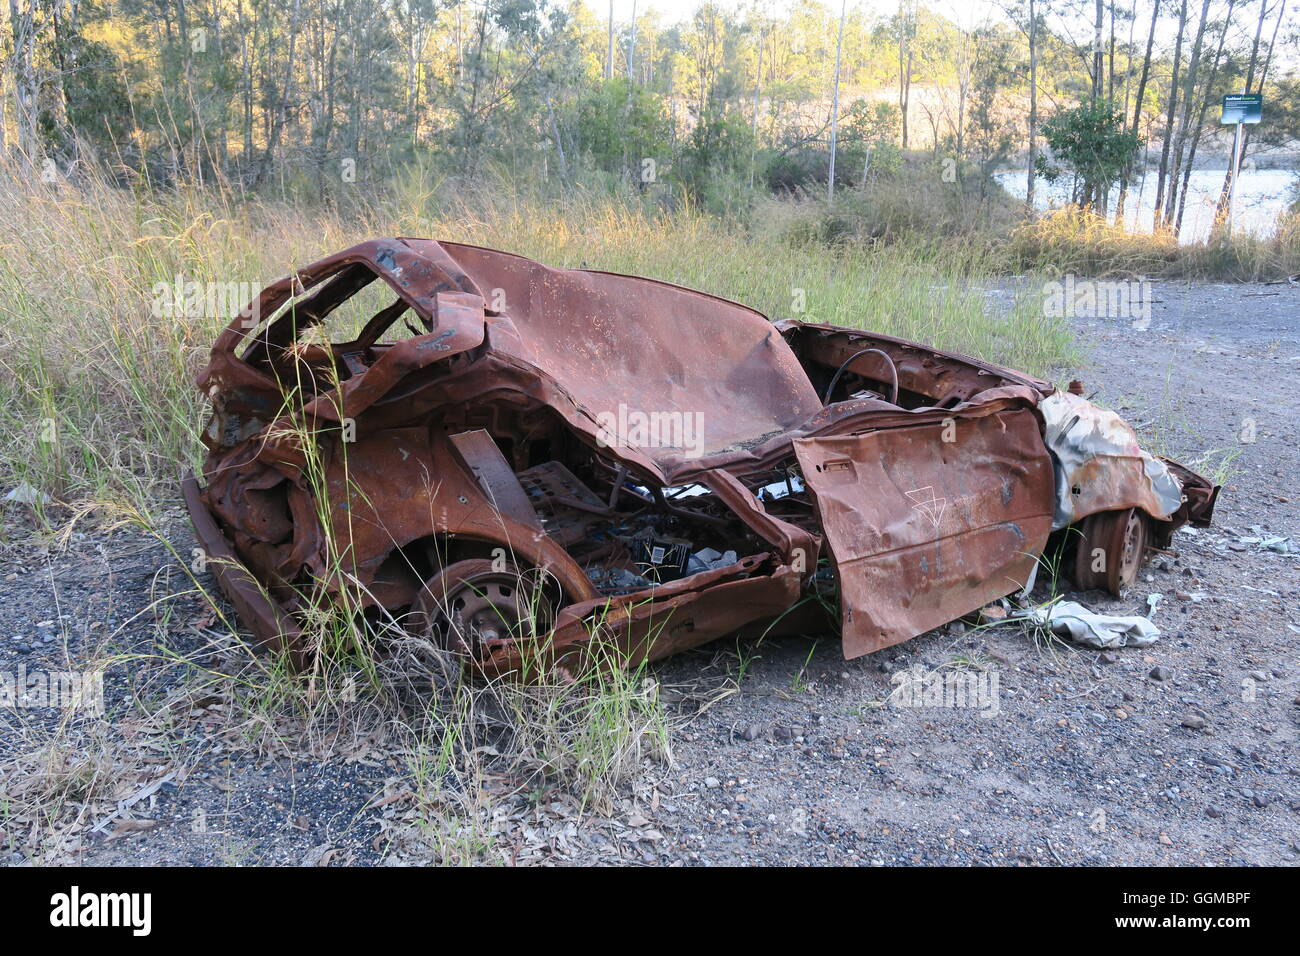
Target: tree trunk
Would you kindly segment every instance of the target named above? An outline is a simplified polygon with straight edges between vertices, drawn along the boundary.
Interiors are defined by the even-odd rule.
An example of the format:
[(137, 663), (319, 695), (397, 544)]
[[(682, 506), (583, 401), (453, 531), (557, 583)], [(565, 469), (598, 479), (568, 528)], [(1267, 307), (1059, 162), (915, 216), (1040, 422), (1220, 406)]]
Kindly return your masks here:
[(612, 79), (613, 73), (614, 49), (614, 1), (610, 0), (609, 8), (608, 29), (608, 44), (605, 74), (606, 81)]
[[(240, 0), (237, 11), (241, 27), (240, 34), (242, 86), (243, 128), (243, 153), (241, 183), (252, 170), (253, 131), (253, 104), (252, 61), (253, 52), (250, 48), (249, 26), (245, 20), (243, 0)], [(253, 31), (253, 46), (256, 42), (256, 33)]]
[[(1260, 0), (1260, 11), (1243, 89), (1243, 93), (1250, 93), (1257, 63), (1263, 28), (1267, 13), (1267, 0)], [(1216, 207), (1215, 218), (1216, 228), (1226, 220), (1233, 181), (1233, 161), (1230, 159)], [(1244, 145), (1245, 129), (1243, 132), (1242, 156), (1244, 154)]]
[[(1261, 0), (1261, 8), (1243, 92), (1250, 93), (1254, 77), (1263, 28), (1267, 13), (1267, 0)], [(1216, 224), (1224, 221), (1228, 211), (1228, 205), (1232, 187), (1233, 169), (1230, 161), (1216, 206)], [(1278, 30), (1285, 16), (1286, 0), (1281, 0), (1279, 15), (1274, 28), (1256, 92), (1262, 93)], [(1242, 131), (1241, 156), (1244, 160), (1249, 142), (1251, 126), (1247, 125)]]
[[(1131, 103), (1132, 71), (1132, 57), (1131, 52), (1126, 55), (1126, 62), (1124, 84), (1124, 99), (1121, 114), (1126, 129), (1127, 129), (1129, 109)], [(1127, 43), (1129, 51), (1133, 48), (1137, 19), (1137, 0), (1132, 0), (1129, 14), (1130, 26)]]
[(9, 5), (13, 44), (11, 59), (14, 78), (16, 117), (19, 149), (25, 160), (34, 165), (41, 159), (41, 152), (38, 131), (38, 85), (34, 70), (35, 24), (33, 3), (23, 11), (19, 11), (17, 0), (10, 0)]
[(1030, 92), (1028, 161), (1026, 198), (1026, 210), (1028, 215), (1032, 217), (1035, 209), (1036, 191), (1036, 174), (1038, 121), (1037, 98), (1037, 63), (1038, 59), (1037, 18), (1035, 0), (1028, 0), (1029, 14)]
[(1196, 32), (1191, 55), (1185, 74), (1182, 115), (1173, 150), (1173, 165), (1163, 217), (1166, 225), (1174, 221), (1179, 192), (1179, 178), (1191, 120), (1192, 102), (1196, 87), (1196, 81), (1205, 29), (1208, 21), (1210, 0), (1203, 0), (1201, 16)]
[(254, 186), (260, 185), (268, 172), (287, 119), (289, 102), (294, 84), (294, 69), (296, 65), (295, 51), (299, 28), (301, 0), (294, 0), (293, 10), (287, 47), (286, 66), (278, 100), (276, 114), (270, 129), (266, 146), (253, 182)]
[(1115, 6), (1115, 0), (1111, 0), (1108, 4), (1109, 12), (1109, 33), (1107, 79), (1107, 100), (1114, 103), (1115, 70), (1115, 59), (1116, 43), (1115, 22), (1116, 15)]
[(633, 0), (631, 18), (630, 38), (627, 56), (627, 73), (629, 81), (633, 81), (634, 58), (636, 39), (636, 0)]
[(911, 0), (904, 0), (900, 4), (899, 19), (899, 103), (901, 115), (901, 148), (907, 151), (909, 144), (908, 120), (910, 95), (910, 86), (913, 56), (911, 48), (911, 34), (913, 27), (914, 12), (911, 6)]
[[(1150, 71), (1154, 40), (1159, 14), (1160, 0), (1154, 0), (1151, 21), (1137, 90), (1133, 116), (1133, 131), (1140, 137), (1142, 136), (1141, 123), (1142, 106)], [(1119, 220), (1123, 218), (1129, 183), (1132, 175), (1132, 163), (1126, 165), (1121, 180), (1116, 215)]]
[(1206, 117), (1214, 91), (1227, 32), (1236, 0), (1229, 0), (1223, 27), (1220, 33), (1210, 73), (1207, 79), (1198, 113), (1197, 120), (1192, 132), (1187, 158), (1184, 169), (1174, 229), (1176, 236), (1180, 234), (1191, 173), (1194, 167), (1194, 161), (1199, 141), (1205, 126)]
[(1179, 16), (1177, 36), (1172, 70), (1168, 104), (1160, 164), (1158, 170), (1156, 195), (1153, 210), (1153, 228), (1158, 229), (1162, 226), (1162, 211), (1172, 143), (1172, 137), (1178, 98), (1178, 84), (1180, 72), (1183, 34), (1187, 19), (1187, 0), (1182, 0)]
[(751, 141), (751, 161), (750, 184), (751, 191), (755, 186), (756, 161), (759, 115), (762, 80), (762, 71), (764, 47), (764, 30), (760, 22), (758, 34), (757, 64), (755, 82), (752, 120)]
[(567, 185), (569, 178), (566, 157), (551, 98), (548, 93), (546, 101), (549, 117), (549, 123), (553, 140), (556, 148), (560, 171), (561, 181)]
[(64, 77), (72, 72), (66, 53), (68, 38), (75, 26), (66, 22), (65, 0), (53, 0), (48, 4), (53, 32), (53, 50), (56, 69), (48, 81), (53, 95), (47, 98), (52, 107), (49, 112), (49, 122), (57, 133), (60, 141), (58, 145), (70, 160), (76, 160), (76, 136), (69, 119), (68, 100)]
[(1104, 5), (1103, 0), (1095, 0), (1094, 36), (1093, 43), (1092, 100), (1094, 104), (1102, 98), (1104, 75)]
[(834, 74), (831, 120), (830, 147), (828, 183), (828, 202), (833, 201), (835, 177), (838, 119), (841, 59), (843, 35), (847, 6), (847, 0), (842, 0), (841, 11), (837, 41)]

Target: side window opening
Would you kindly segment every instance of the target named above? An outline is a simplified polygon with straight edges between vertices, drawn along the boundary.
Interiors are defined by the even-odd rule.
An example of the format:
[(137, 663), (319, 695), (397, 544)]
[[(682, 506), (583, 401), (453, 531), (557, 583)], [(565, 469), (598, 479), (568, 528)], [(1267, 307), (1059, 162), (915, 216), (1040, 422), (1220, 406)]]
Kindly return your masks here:
[(317, 342), (325, 341), (335, 346), (344, 346), (362, 339), (363, 333), (368, 331), (377, 336), (388, 330), (371, 328), (371, 322), (381, 316), (385, 316), (390, 325), (406, 307), (406, 303), (396, 295), (388, 284), (371, 273), (371, 279), (367, 284), (328, 313), (319, 327)]
[(410, 335), (424, 334), (421, 323), (406, 302), (365, 263), (354, 263), (282, 304), (243, 355), (244, 360), (268, 370), (279, 380), (300, 386), (304, 400), (331, 388), (336, 378), (340, 382), (365, 371), (386, 348)]

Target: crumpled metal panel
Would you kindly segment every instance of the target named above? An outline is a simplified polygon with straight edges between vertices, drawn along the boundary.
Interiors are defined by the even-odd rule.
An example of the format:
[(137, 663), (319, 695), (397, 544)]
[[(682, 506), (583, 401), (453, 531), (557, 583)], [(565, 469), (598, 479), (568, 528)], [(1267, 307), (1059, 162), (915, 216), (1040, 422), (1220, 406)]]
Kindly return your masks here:
[[(593, 619), (599, 622), (599, 638), (618, 651), (622, 660), (630, 664), (659, 659), (734, 632), (754, 622), (770, 620), (793, 606), (801, 594), (801, 575), (785, 564), (763, 573), (772, 556), (763, 552), (727, 566), (665, 584), (650, 591), (614, 597), (603, 597), (576, 603), (563, 610), (549, 638), (548, 656), (551, 660), (565, 663), (573, 674), (586, 670), (576, 661), (589, 651)], [(483, 668), (491, 674), (505, 674), (536, 664), (525, 648), (505, 647), (494, 652)]]
[(1168, 519), (1178, 511), (1184, 500), (1183, 486), (1166, 464), (1140, 448), (1135, 431), (1114, 411), (1102, 408), (1077, 395), (1058, 391), (1039, 402), (1039, 410), (1045, 422), (1045, 441), (1054, 456), (1056, 471), (1056, 505), (1052, 529), (1062, 528), (1096, 512), (1138, 507), (1154, 518)]
[[(499, 321), (492, 326), (492, 346), (546, 371), (588, 418), (624, 424), (628, 412), (647, 411), (702, 415), (702, 441), (699, 449), (664, 447), (639, 449), (669, 473), (694, 450), (708, 457), (750, 444), (758, 437), (784, 432), (821, 410), (819, 397), (777, 329), (759, 312), (707, 294), (648, 279), (594, 271), (554, 269), (522, 257), (485, 248), (441, 242), (489, 304), (500, 308), (499, 319), (512, 319), (514, 335), (498, 336)], [(428, 241), (407, 240), (417, 251), (435, 244)]]
[(942, 422), (872, 431), (862, 434), (796, 440), (795, 447), (808, 486), (814, 491), (826, 539), (836, 565), (841, 592), (843, 656), (852, 658), (899, 643), (965, 614), (1026, 585), (1050, 531), (1053, 497), (1052, 471), (1032, 409), (1023, 405), (992, 411), (979, 405), (953, 417), (951, 429)]

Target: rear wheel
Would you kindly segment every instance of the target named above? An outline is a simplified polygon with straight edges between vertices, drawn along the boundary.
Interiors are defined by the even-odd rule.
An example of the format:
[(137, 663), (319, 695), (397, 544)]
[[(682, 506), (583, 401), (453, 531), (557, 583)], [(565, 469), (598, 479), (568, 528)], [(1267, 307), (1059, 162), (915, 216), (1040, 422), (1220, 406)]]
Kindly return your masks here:
[(1135, 582), (1147, 549), (1148, 531), (1148, 519), (1138, 508), (1131, 508), (1097, 513), (1089, 516), (1080, 523), (1079, 528), (1081, 534), (1076, 555), (1074, 579), (1080, 589), (1103, 589), (1118, 597), (1123, 590)]
[(488, 559), (470, 559), (453, 562), (426, 582), (412, 609), (416, 632), (437, 647), (481, 662), (495, 649), (522, 641), (532, 640), (549, 630), (554, 618), (554, 609), (542, 584), (508, 564), (503, 567)]

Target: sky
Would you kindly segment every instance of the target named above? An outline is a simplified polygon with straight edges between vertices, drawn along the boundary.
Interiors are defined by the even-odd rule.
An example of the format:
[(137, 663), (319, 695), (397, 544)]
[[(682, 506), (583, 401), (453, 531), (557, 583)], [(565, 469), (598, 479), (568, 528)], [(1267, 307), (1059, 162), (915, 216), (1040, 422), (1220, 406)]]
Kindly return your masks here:
[[(1006, 19), (1000, 15), (998, 4), (988, 0), (932, 0), (924, 5), (928, 8), (941, 13), (965, 27), (970, 27), (992, 15), (999, 19)], [(701, 0), (635, 0), (638, 15), (647, 9), (657, 10), (663, 17), (665, 25), (686, 20), (699, 4)], [(890, 15), (898, 9), (898, 0), (849, 0), (849, 8), (863, 10), (879, 15)], [(615, 21), (624, 22), (632, 15), (633, 0), (614, 0)], [(608, 16), (609, 0), (584, 0), (603, 19)], [(792, 5), (789, 0), (757, 0), (774, 12), (784, 11)], [(756, 0), (718, 0), (721, 6), (735, 9), (752, 5)], [(839, 0), (821, 0), (825, 5), (834, 8)]]
[[(1010, 23), (999, 0), (924, 0), (922, 5), (967, 29), (989, 21)], [(660, 12), (664, 26), (688, 19), (703, 0), (613, 0), (615, 25), (626, 23), (635, 9), (638, 16), (650, 9)], [(1234, 32), (1239, 38), (1253, 36), (1258, 7), (1253, 3), (1243, 3), (1238, 0), (1238, 13), (1234, 18)], [(898, 10), (899, 0), (847, 0), (850, 10), (863, 10), (875, 16), (890, 16)], [(757, 3), (777, 14), (789, 10), (794, 0), (717, 0), (720, 6), (734, 10), (750, 7)], [(1157, 26), (1157, 48), (1171, 48), (1177, 32), (1175, 18), (1166, 10)], [(1300, 69), (1300, 51), (1280, 44), (1275, 61), (1285, 70)], [(1141, 0), (1134, 40), (1140, 46), (1149, 22), (1149, 0)], [(1076, 15), (1068, 25), (1068, 32), (1079, 42), (1085, 42), (1091, 25)], [(603, 22), (609, 16), (610, 0), (583, 0)], [(1048, 26), (1058, 31), (1067, 24), (1055, 7), (1063, 9), (1065, 5), (1057, 4), (1049, 14)], [(836, 9), (840, 0), (819, 0), (826, 6)], [(1269, 31), (1274, 18), (1270, 14)]]

